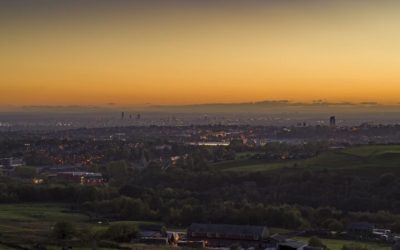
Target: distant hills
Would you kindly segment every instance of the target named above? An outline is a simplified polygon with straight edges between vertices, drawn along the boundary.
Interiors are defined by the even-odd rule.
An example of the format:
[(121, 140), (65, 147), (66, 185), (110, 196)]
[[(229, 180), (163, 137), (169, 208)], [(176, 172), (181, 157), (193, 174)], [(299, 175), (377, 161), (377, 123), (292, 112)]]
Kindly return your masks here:
[(363, 146), (326, 152), (318, 156), (303, 160), (294, 160), (271, 162), (257, 162), (251, 161), (233, 162), (226, 164), (220, 164), (220, 167), (227, 171), (246, 172), (258, 172), (288, 170), (325, 170), (345, 172), (357, 175), (362, 175), (369, 176), (380, 175), (388, 172), (396, 174), (400, 174), (400, 167), (398, 163), (400, 162), (400, 145), (369, 145), (367, 146)]
[(385, 105), (374, 102), (363, 102), (359, 103), (345, 102), (328, 102), (319, 100), (308, 103), (304, 102), (292, 102), (288, 100), (275, 100), (271, 101), (250, 102), (238, 103), (215, 103), (205, 104), (183, 105), (161, 105), (149, 106), (149, 110), (169, 111), (182, 112), (222, 112), (224, 113), (239, 112), (266, 113), (264, 112), (274, 113), (330, 113), (334, 112), (345, 113), (352, 112), (350, 113), (381, 112), (396, 112), (400, 111), (400, 105)]

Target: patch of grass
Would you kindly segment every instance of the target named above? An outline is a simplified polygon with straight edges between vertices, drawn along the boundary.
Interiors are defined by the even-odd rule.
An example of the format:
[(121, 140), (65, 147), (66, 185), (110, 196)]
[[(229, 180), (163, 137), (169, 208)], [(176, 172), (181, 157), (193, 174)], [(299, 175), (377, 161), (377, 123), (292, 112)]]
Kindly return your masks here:
[(297, 162), (293, 161), (286, 161), (284, 162), (278, 162), (266, 163), (252, 164), (239, 166), (235, 167), (226, 168), (222, 171), (229, 171), (250, 172), (269, 171), (286, 167), (292, 167)]
[[(0, 204), (0, 234), (2, 241), (18, 244), (23, 244), (27, 246), (31, 246), (36, 243), (48, 244), (51, 246), (47, 249), (60, 249), (60, 247), (53, 246), (56, 242), (52, 239), (51, 234), (52, 228), (57, 221), (67, 221), (73, 223), (78, 230), (89, 228), (96, 231), (105, 230), (111, 225), (118, 223), (126, 223), (131, 225), (152, 224), (160, 224), (155, 222), (141, 221), (120, 221), (112, 222), (108, 225), (101, 225), (96, 223), (90, 222), (88, 216), (79, 213), (71, 212), (67, 204), (45, 203), (22, 203), (20, 204)], [(74, 249), (91, 249), (89, 248), (78, 248), (74, 247)], [(2, 249), (1, 244), (0, 249)]]
[(262, 151), (258, 152), (249, 151), (245, 152), (242, 152), (236, 153), (236, 158), (237, 160), (244, 159), (248, 159), (258, 154), (263, 154), (263, 152)]
[(363, 146), (346, 149), (343, 152), (357, 156), (362, 157), (370, 157), (376, 155), (383, 154), (389, 152), (396, 153), (400, 154), (400, 145), (369, 145), (367, 146)]
[[(133, 249), (150, 250), (166, 250), (177, 249), (176, 247), (164, 245), (149, 245), (137, 243), (127, 243), (125, 244), (121, 244), (122, 247), (125, 247)], [(182, 250), (188, 250), (192, 248), (190, 248), (178, 248)]]
[[(360, 244), (369, 248), (369, 249), (376, 250), (391, 250), (391, 245), (379, 243), (365, 242), (353, 241), (349, 240), (329, 239), (321, 239), (322, 243), (327, 246), (329, 250), (341, 250), (343, 246), (343, 245), (356, 244)], [(302, 241), (306, 243), (308, 242), (309, 238), (305, 237), (296, 237), (296, 240), (298, 240)]]
[[(46, 249), (49, 250), (59, 250), (62, 248), (59, 246), (46, 246)], [(91, 250), (94, 248), (90, 247), (73, 247), (74, 250)], [(99, 250), (112, 250), (112, 248), (96, 248)]]
[(40, 222), (44, 221), (49, 222), (53, 222), (62, 220), (76, 222), (81, 222), (87, 220), (87, 216), (77, 213), (72, 213), (68, 212), (68, 208), (64, 205), (60, 204), (0, 204), (0, 219), (3, 223), (2, 224), (9, 222)]
[(258, 164), (266, 162), (265, 161), (257, 159), (241, 159), (237, 160), (234, 160), (221, 162), (213, 164), (213, 166), (219, 169), (223, 169), (221, 170), (227, 169), (244, 166), (245, 165), (253, 165)]
[(54, 223), (58, 221), (68, 221), (78, 225), (88, 222), (88, 217), (82, 214), (69, 212), (69, 210), (67, 206), (63, 204), (55, 204), (51, 203), (39, 204), (24, 203), (22, 204), (0, 204), (0, 231), (2, 238), (8, 241), (17, 243), (22, 242), (40, 242), (43, 240), (48, 239), (49, 234)]
[(387, 172), (391, 172), (400, 173), (400, 145), (370, 145), (345, 149), (343, 150), (326, 152), (318, 156), (312, 158), (301, 160), (274, 161), (252, 160), (251, 159), (234, 161), (216, 165), (214, 166), (225, 171), (253, 172), (268, 171), (291, 168), (298, 169), (306, 169), (317, 170), (330, 169), (342, 171), (357, 171), (361, 173), (359, 169), (366, 169), (365, 174), (377, 174)]

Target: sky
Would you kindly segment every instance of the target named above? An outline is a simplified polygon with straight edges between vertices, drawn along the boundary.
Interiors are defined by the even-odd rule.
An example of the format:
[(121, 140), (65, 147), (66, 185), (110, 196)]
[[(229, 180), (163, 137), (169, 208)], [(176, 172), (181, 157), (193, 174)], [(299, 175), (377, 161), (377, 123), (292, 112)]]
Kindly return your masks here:
[(400, 1), (340, 0), (331, 1), (303, 0), (226, 1), (220, 0), (169, 0), (115, 1), (91, 0), (82, 1), (60, 0), (54, 1), (0, 0), (0, 106), (17, 105), (103, 105), (112, 104), (129, 106), (154, 104), (167, 105), (240, 102), (270, 100), (287, 100), (303, 102), (311, 102), (315, 100), (361, 102), (398, 103), (400, 94)]

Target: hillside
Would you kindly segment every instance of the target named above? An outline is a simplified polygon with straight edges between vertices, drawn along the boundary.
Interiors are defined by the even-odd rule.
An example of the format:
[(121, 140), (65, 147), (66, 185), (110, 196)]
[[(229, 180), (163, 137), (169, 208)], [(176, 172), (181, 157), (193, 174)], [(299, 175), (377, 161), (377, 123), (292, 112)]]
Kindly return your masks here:
[(226, 163), (217, 165), (217, 166), (225, 171), (243, 171), (248, 172), (271, 171), (283, 169), (301, 169), (322, 170), (351, 171), (363, 169), (363, 171), (358, 171), (359, 174), (368, 173), (374, 173), (391, 172), (400, 174), (400, 145), (372, 145), (370, 146), (363, 146), (326, 152), (318, 156), (303, 160), (292, 160), (268, 162), (258, 160), (244, 160)]

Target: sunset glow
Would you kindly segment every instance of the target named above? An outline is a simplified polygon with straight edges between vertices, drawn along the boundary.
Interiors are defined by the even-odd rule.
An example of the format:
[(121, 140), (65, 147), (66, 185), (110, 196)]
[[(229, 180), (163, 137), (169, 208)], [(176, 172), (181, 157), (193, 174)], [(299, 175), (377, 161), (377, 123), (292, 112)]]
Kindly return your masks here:
[(99, 105), (112, 102), (119, 105), (172, 104), (231, 102), (286, 99), (296, 101), (328, 100), (333, 101), (377, 101), (383, 103), (397, 103), (400, 95), (400, 3), (394, 1), (327, 1), (323, 4), (319, 1), (248, 1), (241, 2), (203, 1), (166, 1), (133, 1), (130, 5), (123, 1), (108, 2), (84, 1), (82, 6), (72, 1), (57, 1), (38, 4), (33, 8), (28, 1), (5, 1), (0, 4), (0, 28), (2, 36), (0, 40), (0, 105)]

